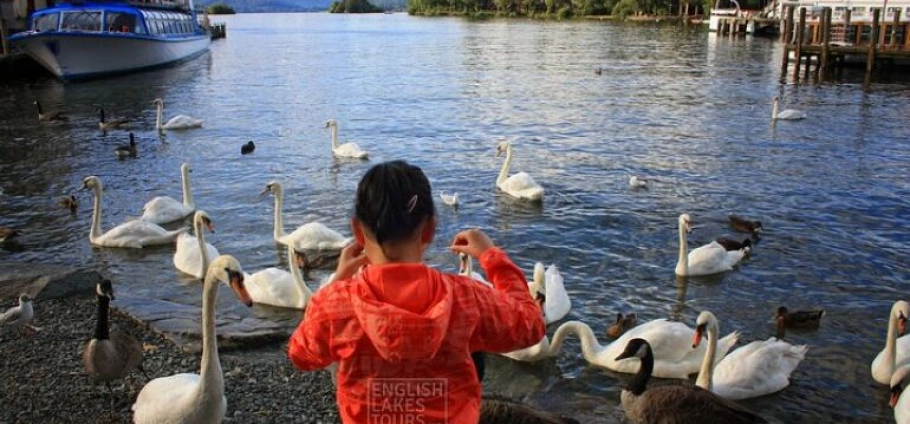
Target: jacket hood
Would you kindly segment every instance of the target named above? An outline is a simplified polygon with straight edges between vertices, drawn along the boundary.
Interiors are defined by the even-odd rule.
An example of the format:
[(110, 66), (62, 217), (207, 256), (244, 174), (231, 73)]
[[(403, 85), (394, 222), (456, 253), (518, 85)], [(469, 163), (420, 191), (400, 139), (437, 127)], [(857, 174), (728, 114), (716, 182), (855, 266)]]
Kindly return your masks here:
[(434, 357), (442, 344), (449, 326), (453, 300), (453, 291), (445, 282), (441, 273), (422, 264), (391, 264), (378, 266), (372, 265), (366, 267), (355, 279), (351, 294), (355, 313), (365, 333), (379, 354), (386, 361), (395, 362)]

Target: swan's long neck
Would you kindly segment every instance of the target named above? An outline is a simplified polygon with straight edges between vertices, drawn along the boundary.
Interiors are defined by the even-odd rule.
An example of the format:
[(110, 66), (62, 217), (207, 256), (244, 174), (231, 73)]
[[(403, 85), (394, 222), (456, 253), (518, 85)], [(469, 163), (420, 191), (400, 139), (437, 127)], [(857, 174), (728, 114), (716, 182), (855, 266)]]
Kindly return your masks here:
[(291, 274), (300, 299), (303, 304), (314, 295), (306, 284), (298, 266), (297, 265), (297, 256), (292, 246), (288, 246), (288, 260)]
[(779, 106), (780, 108), (779, 100), (775, 99), (773, 103), (772, 114), (772, 120), (773, 120), (777, 119), (779, 112)]
[(508, 145), (506, 148), (506, 158), (504, 162), (498, 177), (497, 180), (497, 184), (501, 184), (507, 179), (513, 157), (512, 156), (512, 146)]
[(195, 209), (194, 202), (190, 186), (189, 169), (183, 166), (182, 171), (182, 180), (183, 198), (183, 202), (184, 206), (188, 208)]
[(884, 352), (885, 366), (888, 367), (888, 376), (893, 372), (896, 360), (897, 323), (898, 319), (892, 311), (889, 321), (885, 350)]
[(705, 389), (711, 391), (713, 387), (713, 373), (714, 363), (718, 341), (717, 337), (719, 331), (718, 326), (715, 322), (707, 326), (708, 337), (707, 344), (708, 342), (707, 350), (703, 359), (700, 371), (697, 378), (696, 385)]
[(274, 215), (274, 237), (276, 240), (282, 238), (285, 234), (284, 230), (282, 214), (283, 202), (283, 189), (279, 188), (274, 191), (275, 200)]
[(157, 108), (156, 129), (160, 132), (162, 131), (163, 127), (162, 121), (163, 117), (162, 118), (163, 112), (163, 103), (159, 102), (157, 104), (156, 102)]
[(684, 275), (688, 275), (688, 265), (689, 267), (688, 258), (687, 235), (686, 230), (682, 222), (679, 225), (679, 257), (677, 266), (678, 274)]
[(109, 339), (109, 298), (105, 296), (97, 296), (98, 307), (97, 308), (97, 318), (95, 330), (93, 338), (99, 340)]
[(207, 398), (211, 396), (223, 396), (224, 382), (218, 353), (217, 340), (215, 332), (215, 310), (218, 288), (219, 284), (213, 272), (205, 278), (203, 292), (202, 319), (202, 352), (200, 378), (200, 383), (197, 387), (197, 398)]
[(330, 126), (331, 134), (332, 148), (337, 150), (338, 146), (337, 137), (338, 129), (337, 124), (334, 124)]
[(194, 218), (194, 231), (196, 236), (201, 259), (201, 265), (200, 276), (204, 279), (208, 269), (210, 260), (204, 238), (204, 230), (201, 216)]
[(592, 329), (588, 325), (578, 321), (569, 321), (560, 326), (554, 334), (550, 344), (549, 352), (552, 357), (558, 353), (565, 338), (570, 333), (576, 333), (580, 338), (583, 355), (586, 360), (590, 362), (594, 362), (597, 356), (604, 348), (597, 340)]
[(640, 396), (646, 391), (648, 382), (652, 374), (654, 365), (654, 359), (653, 354), (649, 348), (640, 360), (640, 368), (628, 385), (627, 389), (636, 396)]
[(102, 209), (101, 207), (102, 195), (102, 189), (99, 184), (94, 187), (94, 194), (93, 217), (90, 232), (90, 240), (93, 241), (101, 236), (101, 232), (100, 225)]

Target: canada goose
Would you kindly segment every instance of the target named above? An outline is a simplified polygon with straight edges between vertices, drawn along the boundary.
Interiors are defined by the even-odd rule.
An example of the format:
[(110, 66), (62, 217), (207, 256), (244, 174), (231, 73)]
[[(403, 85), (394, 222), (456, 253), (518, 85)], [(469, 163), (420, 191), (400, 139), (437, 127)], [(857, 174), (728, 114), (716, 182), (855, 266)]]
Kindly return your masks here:
[(730, 214), (728, 218), (733, 228), (738, 231), (752, 234), (754, 236), (759, 236), (762, 231), (763, 231), (763, 227), (760, 221), (752, 221), (741, 217), (734, 214)]
[(18, 299), (19, 305), (8, 309), (0, 315), (0, 328), (7, 328), (16, 329), (23, 328), (37, 332), (41, 329), (30, 325), (30, 323), (34, 318), (34, 311), (32, 298), (27, 294), (21, 294)]
[(647, 384), (651, 376), (654, 364), (654, 359), (650, 344), (644, 339), (637, 338), (629, 341), (624, 350), (615, 360), (637, 357), (641, 360), (638, 372), (621, 394), (621, 403), (627, 418), (633, 423), (642, 424), (723, 423), (727, 424), (750, 423), (767, 423), (764, 419), (732, 401), (726, 400), (703, 388), (685, 383), (659, 385), (648, 388)]
[(577, 420), (558, 416), (542, 411), (520, 402), (498, 396), (484, 395), (481, 400), (479, 424), (578, 424)]
[(895, 301), (890, 311), (887, 331), (885, 348), (881, 350), (872, 362), (871, 371), (873, 377), (879, 384), (890, 384), (892, 373), (897, 369), (910, 363), (910, 335), (904, 335), (907, 321), (910, 316), (910, 305), (905, 300)]
[(781, 337), (784, 333), (786, 328), (815, 328), (820, 325), (820, 321), (825, 314), (825, 309), (801, 310), (790, 312), (786, 306), (781, 306), (776, 310), (775, 320), (780, 335), (777, 337)]
[(34, 103), (37, 107), (38, 117), (39, 122), (47, 123), (48, 122), (58, 122), (67, 120), (68, 118), (59, 111), (52, 111), (44, 112), (40, 102), (36, 100)]
[(12, 228), (6, 227), (0, 227), (0, 242), (8, 241), (9, 240), (20, 235), (19, 231)]
[(241, 154), (244, 155), (251, 153), (255, 150), (255, 146), (254, 142), (251, 140), (245, 144), (241, 146)]
[(533, 201), (540, 201), (544, 194), (544, 189), (525, 171), (509, 176), (510, 167), (513, 159), (513, 149), (511, 141), (503, 141), (497, 145), (497, 157), (505, 153), (506, 157), (496, 181), (497, 187), (504, 192), (513, 197)]
[(156, 224), (162, 224), (182, 219), (192, 214), (195, 210), (195, 205), (190, 185), (190, 179), (189, 175), (191, 171), (189, 163), (183, 163), (181, 166), (181, 177), (183, 198), (182, 202), (175, 199), (169, 196), (157, 196), (146, 203), (143, 207), (143, 213), (140, 219)]
[(325, 122), (325, 127), (331, 129), (331, 143), (333, 155), (339, 157), (343, 157), (364, 159), (368, 159), (368, 152), (361, 149), (357, 143), (350, 142), (339, 144), (337, 139), (338, 127), (337, 121), (333, 119), (330, 119)]
[(64, 197), (57, 203), (62, 207), (70, 210), (70, 212), (75, 214), (78, 208), (78, 202), (74, 194), (69, 196)]
[(128, 334), (117, 330), (109, 330), (109, 303), (115, 299), (111, 281), (106, 279), (96, 283), (97, 315), (95, 330), (92, 338), (85, 343), (83, 354), (83, 363), (89, 374), (96, 380), (104, 383), (111, 395), (111, 410), (114, 406), (113, 392), (109, 382), (124, 378), (134, 370), (140, 370), (149, 379), (142, 367), (143, 355), (142, 345), (134, 338)]
[(746, 254), (746, 250), (728, 251), (716, 241), (689, 251), (687, 246), (688, 234), (693, 229), (691, 217), (687, 214), (681, 214), (678, 221), (679, 244), (680, 244), (678, 261), (674, 272), (680, 276), (700, 276), (720, 273), (732, 270), (734, 266), (738, 264)]
[(772, 121), (781, 120), (799, 120), (804, 119), (807, 117), (806, 113), (798, 110), (792, 109), (787, 109), (779, 112), (780, 106), (780, 100), (778, 96), (775, 96), (773, 100), (772, 117)]
[(606, 333), (609, 338), (615, 339), (619, 337), (627, 331), (637, 325), (637, 317), (635, 313), (631, 313), (624, 316), (622, 313), (618, 313), (615, 322), (607, 329)]
[(101, 223), (103, 188), (101, 180), (95, 176), (88, 176), (83, 181), (83, 189), (92, 189), (94, 193), (94, 204), (92, 222), (89, 238), (92, 245), (100, 247), (117, 247), (140, 248), (147, 246), (167, 244), (173, 243), (180, 234), (186, 231), (185, 228), (169, 231), (155, 224), (139, 219), (123, 223), (102, 234), (101, 229)]
[(129, 144), (116, 147), (115, 152), (116, 156), (120, 158), (133, 157), (137, 157), (137, 149), (135, 141), (134, 135), (131, 131), (129, 134)]
[(904, 396), (903, 394), (910, 380), (910, 367), (904, 366), (896, 370), (892, 375), (890, 383), (890, 398), (889, 405), (894, 411), (894, 416), (896, 424), (905, 424), (910, 423), (910, 395)]
[(740, 242), (733, 239), (727, 238), (718, 238), (714, 240), (728, 251), (734, 251), (745, 250), (747, 253), (751, 251), (752, 243), (751, 239), (747, 238)]
[(103, 107), (98, 107), (96, 111), (99, 112), (99, 127), (102, 131), (110, 129), (120, 128), (127, 125), (132, 121), (128, 118), (117, 118), (106, 120), (105, 117), (105, 113)]

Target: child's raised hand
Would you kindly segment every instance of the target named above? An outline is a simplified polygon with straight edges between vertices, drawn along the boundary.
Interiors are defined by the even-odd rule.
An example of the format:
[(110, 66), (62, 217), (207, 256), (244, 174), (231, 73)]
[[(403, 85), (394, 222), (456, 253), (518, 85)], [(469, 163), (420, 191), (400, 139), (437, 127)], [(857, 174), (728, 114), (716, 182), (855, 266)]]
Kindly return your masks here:
[(481, 229), (473, 228), (474, 229), (463, 230), (456, 235), (450, 248), (453, 252), (467, 254), (475, 258), (479, 258), (484, 252), (490, 248), (495, 247), (492, 241)]
[(356, 274), (361, 268), (369, 262), (363, 246), (355, 241), (342, 249), (339, 260), (333, 280), (342, 280), (350, 278)]

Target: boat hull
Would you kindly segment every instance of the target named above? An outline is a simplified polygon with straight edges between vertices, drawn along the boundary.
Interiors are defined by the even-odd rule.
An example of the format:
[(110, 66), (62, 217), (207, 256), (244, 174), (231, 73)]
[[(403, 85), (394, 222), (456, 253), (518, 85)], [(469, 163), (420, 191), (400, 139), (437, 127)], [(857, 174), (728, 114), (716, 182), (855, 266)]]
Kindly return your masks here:
[(73, 33), (51, 32), (49, 33), (22, 33), (10, 38), (10, 42), (58, 77), (68, 81), (101, 77), (150, 69), (169, 65), (193, 58), (207, 51), (211, 41), (208, 34), (200, 34), (187, 37), (171, 38), (125, 34), (99, 33)]

